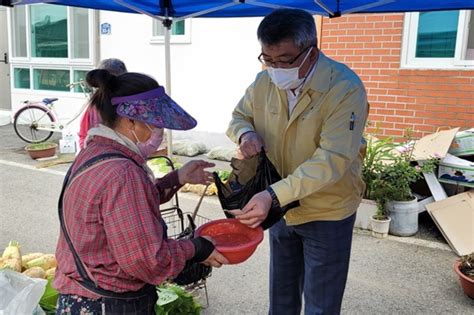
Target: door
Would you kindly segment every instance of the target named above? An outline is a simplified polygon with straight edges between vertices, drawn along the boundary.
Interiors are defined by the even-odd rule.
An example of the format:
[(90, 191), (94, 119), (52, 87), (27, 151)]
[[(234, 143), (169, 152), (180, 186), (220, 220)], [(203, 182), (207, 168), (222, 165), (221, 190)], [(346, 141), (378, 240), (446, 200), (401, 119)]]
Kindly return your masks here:
[(8, 63), (8, 38), (7, 15), (7, 11), (5, 7), (0, 7), (0, 111), (4, 110), (11, 111), (11, 92), (10, 71), (10, 67)]

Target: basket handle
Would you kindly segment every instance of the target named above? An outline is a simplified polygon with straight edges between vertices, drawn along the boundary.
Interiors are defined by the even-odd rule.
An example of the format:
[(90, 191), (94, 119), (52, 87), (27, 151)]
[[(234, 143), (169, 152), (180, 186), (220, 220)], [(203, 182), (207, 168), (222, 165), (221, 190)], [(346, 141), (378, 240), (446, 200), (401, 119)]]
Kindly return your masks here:
[[(173, 162), (168, 156), (164, 155), (158, 155), (156, 156), (148, 157), (146, 161), (154, 159), (162, 158), (166, 160), (168, 165), (171, 167), (172, 171), (174, 171), (176, 170)], [(176, 208), (180, 209), (179, 203), (178, 192), (176, 192), (174, 196), (175, 198), (175, 202)]]
[(191, 217), (193, 222), (194, 222), (203, 199), (206, 193), (209, 186), (209, 184), (207, 184), (204, 189), (196, 206), (193, 212)]

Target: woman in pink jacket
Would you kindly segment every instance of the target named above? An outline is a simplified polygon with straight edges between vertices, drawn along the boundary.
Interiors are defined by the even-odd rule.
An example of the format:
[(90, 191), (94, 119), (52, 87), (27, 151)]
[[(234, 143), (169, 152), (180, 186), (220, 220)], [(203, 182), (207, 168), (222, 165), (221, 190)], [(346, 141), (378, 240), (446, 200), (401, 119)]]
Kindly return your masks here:
[[(89, 129), (96, 127), (101, 123), (101, 118), (99, 114), (95, 108), (89, 104), (86, 109), (82, 117), (81, 117), (79, 133), (79, 146), (81, 150), (85, 147), (86, 143), (85, 142)], [(108, 58), (110, 59), (105, 59), (100, 62), (98, 69), (103, 69), (108, 71), (112, 74), (116, 76), (120, 75), (127, 72), (127, 68), (122, 60), (114, 58)]]

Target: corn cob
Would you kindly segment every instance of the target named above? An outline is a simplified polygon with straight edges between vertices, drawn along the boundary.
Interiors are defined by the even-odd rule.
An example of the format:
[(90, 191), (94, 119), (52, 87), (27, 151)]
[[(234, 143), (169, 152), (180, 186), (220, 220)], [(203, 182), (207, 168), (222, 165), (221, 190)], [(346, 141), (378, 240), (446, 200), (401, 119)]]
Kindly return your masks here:
[(22, 267), (23, 269), (27, 269), (27, 263), (34, 259), (38, 258), (44, 255), (44, 253), (29, 253), (31, 254), (23, 255), (22, 258)]
[(47, 270), (49, 269), (57, 266), (57, 263), (54, 255), (52, 254), (46, 254), (38, 258), (32, 260), (27, 263), (26, 262), (27, 269), (37, 266), (42, 268), (43, 270)]
[(217, 188), (215, 184), (216, 183), (213, 183), (209, 185), (208, 189), (206, 194), (209, 195), (217, 195)]
[(52, 267), (54, 268), (48, 268), (50, 269), (46, 270), (46, 278), (53, 277), (54, 277), (54, 275), (56, 272), (56, 267)]
[(6, 268), (14, 270), (18, 272), (21, 272), (21, 255), (18, 242), (16, 241), (10, 241), (8, 246), (5, 249), (2, 256), (3, 260), (3, 266), (0, 267), (1, 269)]
[(23, 272), (23, 274), (32, 278), (42, 278), (42, 279), (46, 278), (46, 274), (44, 270), (40, 267), (32, 267)]
[(46, 276), (47, 278), (52, 277), (54, 277), (56, 269), (56, 267), (55, 267), (48, 269), (46, 272)]

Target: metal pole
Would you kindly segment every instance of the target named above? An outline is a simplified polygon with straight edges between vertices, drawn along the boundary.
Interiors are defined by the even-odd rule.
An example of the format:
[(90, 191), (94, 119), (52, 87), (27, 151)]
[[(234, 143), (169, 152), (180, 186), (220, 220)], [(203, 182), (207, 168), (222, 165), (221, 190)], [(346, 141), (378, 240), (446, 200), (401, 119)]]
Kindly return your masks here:
[[(171, 29), (172, 21), (167, 18), (163, 21), (163, 25), (165, 30), (165, 68), (166, 90), (167, 94), (171, 97), (171, 72), (170, 49), (170, 45)], [(167, 129), (167, 135), (168, 157), (172, 157), (173, 153), (172, 142), (172, 131), (169, 129)]]

